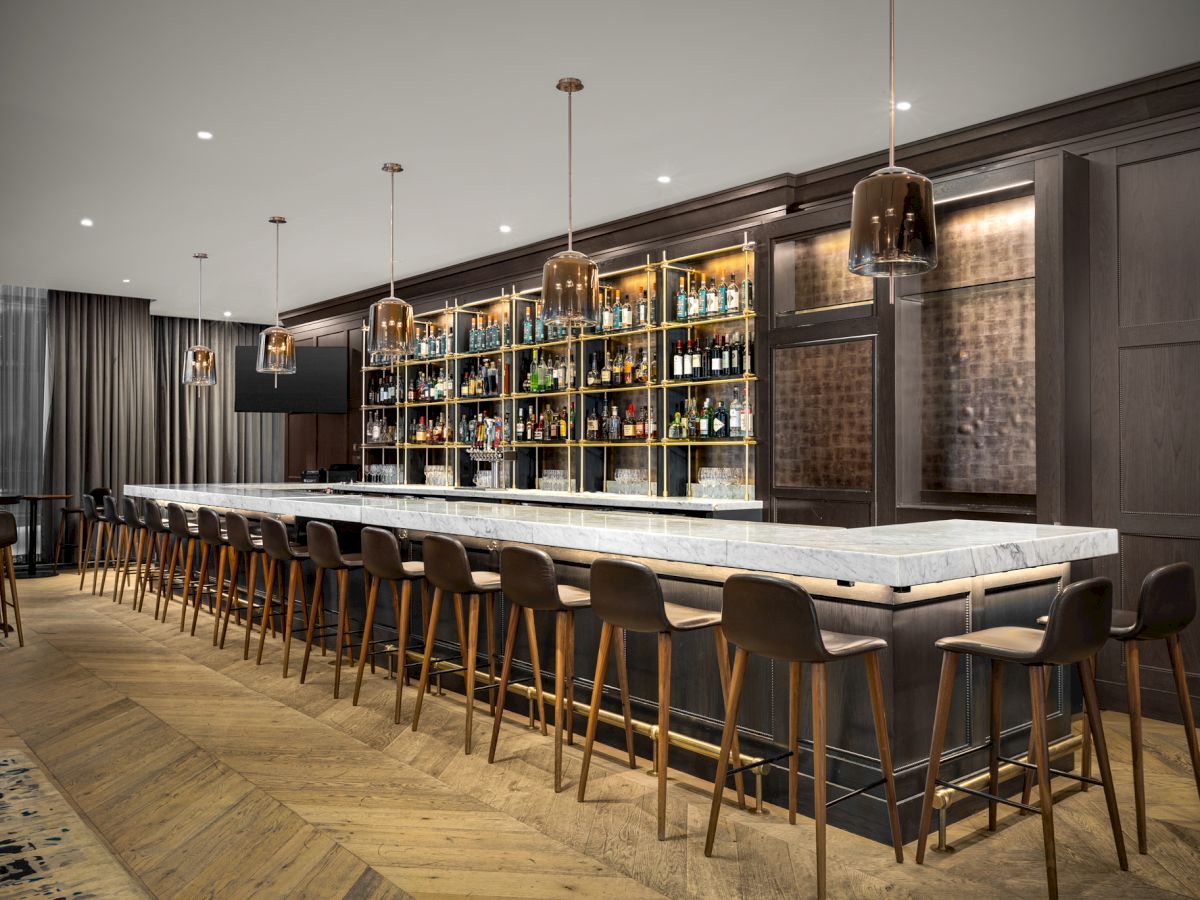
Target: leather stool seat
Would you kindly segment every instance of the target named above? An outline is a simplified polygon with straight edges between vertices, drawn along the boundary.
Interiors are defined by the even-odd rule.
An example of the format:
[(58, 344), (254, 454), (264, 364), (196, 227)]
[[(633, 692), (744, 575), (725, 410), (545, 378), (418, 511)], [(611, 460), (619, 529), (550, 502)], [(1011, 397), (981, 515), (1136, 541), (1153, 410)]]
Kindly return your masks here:
[(557, 589), (559, 602), (564, 606), (576, 608), (584, 608), (591, 606), (591, 599), (590, 592), (582, 588), (569, 585), (558, 585)]
[(721, 624), (722, 616), (721, 611), (710, 611), (671, 602), (664, 601), (663, 606), (664, 612), (672, 629), (678, 631), (687, 631), (711, 627)]
[(1039, 654), (1044, 638), (1044, 632), (1037, 629), (1015, 626), (1001, 626), (940, 639), (934, 644), (939, 650), (983, 655), (1011, 662), (1026, 664), (1053, 664), (1058, 661), (1042, 659)]

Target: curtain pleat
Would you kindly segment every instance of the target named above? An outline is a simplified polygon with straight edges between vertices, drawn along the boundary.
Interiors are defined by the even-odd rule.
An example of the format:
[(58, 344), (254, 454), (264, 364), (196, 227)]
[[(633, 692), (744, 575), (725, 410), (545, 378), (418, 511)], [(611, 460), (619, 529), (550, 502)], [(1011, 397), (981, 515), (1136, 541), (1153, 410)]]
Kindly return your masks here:
[[(39, 492), (42, 484), (47, 320), (47, 294), (45, 290), (0, 284), (0, 494), (23, 495)], [(15, 553), (24, 553), (27, 503), (20, 502), (2, 507), (16, 515), (19, 539)], [(46, 535), (53, 533), (53, 523), (42, 520), (43, 547), (47, 542)]]

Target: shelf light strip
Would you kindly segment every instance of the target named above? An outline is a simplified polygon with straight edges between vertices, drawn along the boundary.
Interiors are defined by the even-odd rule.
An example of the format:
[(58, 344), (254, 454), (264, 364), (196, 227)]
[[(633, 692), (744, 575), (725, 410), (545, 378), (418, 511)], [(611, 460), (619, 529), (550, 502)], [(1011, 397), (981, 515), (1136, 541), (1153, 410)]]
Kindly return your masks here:
[(1033, 179), (1025, 179), (1023, 180), (1000, 186), (988, 188), (963, 194), (937, 199), (933, 202), (935, 206), (947, 203), (959, 201), (1006, 191), (1017, 188), (1033, 184)]

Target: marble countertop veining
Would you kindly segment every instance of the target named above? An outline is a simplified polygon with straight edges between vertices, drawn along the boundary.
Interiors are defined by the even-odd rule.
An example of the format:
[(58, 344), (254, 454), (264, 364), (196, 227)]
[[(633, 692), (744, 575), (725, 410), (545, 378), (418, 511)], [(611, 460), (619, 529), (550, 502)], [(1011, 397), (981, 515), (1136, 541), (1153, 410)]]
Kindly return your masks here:
[(900, 586), (909, 586), (1111, 555), (1117, 552), (1117, 533), (1114, 529), (950, 519), (930, 522), (847, 529), (693, 518), (649, 512), (514, 505), (448, 499), (379, 495), (331, 494), (311, 486), (235, 484), (189, 485), (126, 485), (129, 495), (379, 526), (449, 533), (480, 538), (822, 578)]

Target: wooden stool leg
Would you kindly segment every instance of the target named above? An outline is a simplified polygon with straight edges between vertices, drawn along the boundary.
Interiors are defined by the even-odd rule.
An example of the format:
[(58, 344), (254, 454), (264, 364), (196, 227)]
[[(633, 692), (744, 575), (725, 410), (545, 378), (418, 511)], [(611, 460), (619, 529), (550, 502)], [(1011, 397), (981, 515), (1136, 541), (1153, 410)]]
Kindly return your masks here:
[(105, 522), (98, 522), (96, 529), (96, 542), (93, 555), (93, 575), (91, 592), (94, 596), (97, 592), (97, 588), (101, 559), (101, 551), (105, 547), (109, 530), (109, 525)]
[(284, 641), (282, 671), (282, 677), (287, 679), (295, 610), (295, 602), (298, 584), (301, 595), (301, 609), (305, 619), (307, 619), (307, 599), (304, 595), (302, 563), (293, 559), (289, 567), (289, 579), (284, 628)]
[[(258, 577), (257, 566), (260, 553), (250, 552), (249, 557), (246, 596), (246, 616), (243, 653), (243, 659), (248, 660), (254, 618), (253, 614), (256, 595), (256, 589)], [(266, 628), (266, 620), (269, 608), (269, 602), (265, 593), (264, 595), (262, 621), (260, 630), (265, 634)]]
[[(607, 622), (602, 622), (602, 627), (594, 679), (594, 683), (585, 734), (585, 742), (577, 792), (577, 801), (582, 802), (585, 796), (586, 786), (602, 695), (604, 681), (609, 653), (613, 642), (615, 627)], [(556, 779), (555, 791), (560, 789)]]
[(189, 604), (192, 572), (196, 540), (189, 537), (186, 541), (186, 551), (183, 572), (183, 580), (181, 598), (181, 619), (180, 632), (185, 631), (187, 612)]
[(472, 592), (469, 596), (469, 607), (467, 633), (465, 684), (466, 703), (464, 745), (464, 753), (470, 755), (472, 748), (473, 713), (475, 705), (476, 667), (479, 615), (480, 595)]
[(564, 709), (566, 740), (568, 744), (573, 745), (574, 733), (575, 703), (574, 694), (575, 672), (575, 612), (571, 610), (565, 613), (566, 619), (566, 626), (564, 656), (565, 665), (564, 684), (565, 697), (564, 702)]
[(1044, 666), (1029, 666), (1033, 740), (1036, 762), (1039, 793), (1039, 802), (1043, 828), (1043, 839), (1048, 889), (1050, 900), (1056, 900), (1058, 895), (1056, 853), (1053, 818), (1053, 797), (1048, 760), (1049, 754), (1046, 733), (1046, 676)]
[(534, 682), (537, 709), (542, 735), (547, 737), (548, 733), (547, 719), (545, 713), (544, 694), (542, 676), (534, 613), (532, 609), (527, 608), (522, 611), (525, 622)]
[(167, 542), (170, 549), (166, 577), (159, 580), (158, 591), (162, 604), (162, 622), (166, 623), (169, 611), (169, 604), (174, 592), (174, 581), (180, 550), (180, 540), (172, 535), (167, 535)]
[[(1021, 802), (1026, 805), (1030, 803), (1036, 773), (1035, 769), (1025, 768), (1023, 778), (1023, 786)], [(1029, 738), (1026, 759), (1031, 765), (1036, 765), (1035, 760), (1034, 733), (1031, 727)], [(1045, 682), (1047, 686), (1047, 699), (1048, 699), (1053, 677), (1053, 666), (1045, 666)], [(1018, 814), (1022, 816), (1026, 815), (1028, 811), (1021, 809)]]
[(1119, 812), (1101, 716), (1101, 708), (1096, 691), (1094, 661), (1090, 658), (1077, 664), (1085, 701), (1088, 719), (1093, 737), (1096, 756), (1099, 765), (1110, 821), (1121, 869), (1126, 872), (1129, 867), (1119, 817)]
[(83, 532), (81, 535), (80, 580), (79, 590), (83, 591), (88, 561), (92, 553), (92, 549), (94, 537), (96, 530), (86, 519), (83, 525)]
[[(506, 631), (499, 687), (499, 693), (502, 697), (508, 687), (511, 669), (511, 664), (515, 648), (520, 621), (519, 608), (513, 608), (510, 613)], [(503, 702), (498, 704), (498, 710), (493, 719), (492, 731), (488, 754), (488, 764), (494, 763), (495, 753), (502, 720)]]
[[(242, 554), (235, 550), (222, 548), (222, 556), (229, 561), (230, 576), (228, 585), (224, 586), (221, 581), (223, 570), (223, 564), (218, 562), (218, 584), (217, 603), (214, 619), (213, 645), (217, 646), (218, 642), (223, 650), (228, 624), (228, 620), (240, 597), (240, 586), (238, 582), (238, 572), (242, 559)], [(226, 591), (222, 591), (220, 587), (227, 587)]]
[(417, 731), (423, 699), (428, 686), (431, 661), (436, 633), (437, 621), (442, 598), (442, 590), (435, 587), (428, 620), (423, 651), (423, 657), (413, 715), (412, 730)]
[(949, 718), (959, 654), (952, 652), (944, 652), (943, 656), (931, 743), (930, 755), (919, 830), (919, 838), (915, 861), (919, 864), (923, 863), (931, 820), (937, 777), (940, 766), (940, 760)]
[[(489, 679), (489, 685), (495, 685), (496, 678), (495, 637), (495, 594), (489, 593), (484, 595), (485, 611), (485, 626), (487, 630), (486, 642)], [(497, 694), (496, 690), (491, 690), (489, 700), (490, 711), (493, 716), (498, 715), (496, 702)]]
[(666, 832), (666, 811), (667, 777), (669, 761), (669, 725), (672, 654), (672, 636), (670, 632), (660, 632), (658, 636), (659, 694), (657, 756), (658, 789), (657, 794), (657, 827), (659, 840), (665, 840)]
[(1148, 849), (1145, 809), (1145, 797), (1140, 673), (1140, 648), (1137, 640), (1129, 640), (1124, 642), (1130, 726), (1131, 758), (1133, 773), (1138, 850), (1142, 854), (1146, 854)]
[[(1001, 661), (993, 659), (990, 663), (991, 673), (989, 704), (990, 736), (989, 759), (989, 793), (997, 795), (999, 791), (999, 760), (1002, 729), (1002, 703), (1003, 665)], [(998, 801), (991, 799), (988, 804), (988, 831), (996, 831)]]
[(459, 646), (462, 664), (466, 666), (467, 641), (463, 615), (462, 600), (461, 595), (456, 593), (453, 598), (454, 606), (454, 612), (456, 628), (459, 641)]
[(617, 662), (617, 674), (626, 740), (626, 746), (630, 769), (636, 769), (637, 765), (634, 742), (627, 668), (625, 653), (624, 628), (614, 627), (614, 650)]
[(1193, 772), (1198, 794), (1200, 794), (1200, 740), (1198, 740), (1193, 712), (1186, 677), (1186, 672), (1179, 635), (1175, 634), (1166, 639), (1171, 660), (1176, 689), (1189, 749)]
[(880, 652), (868, 653), (865, 658), (876, 734), (885, 786), (895, 857), (898, 863), (903, 863), (903, 842), (899, 817), (892, 756), (887, 722), (885, 698), (880, 663)]
[[(261, 665), (267, 629), (269, 620), (271, 624), (272, 634), (274, 638), (275, 606), (273, 591), (282, 596), (282, 580), (279, 576), (279, 564), (278, 560), (264, 556), (265, 581), (264, 600), (260, 622), (260, 631), (256, 659), (256, 665)], [(278, 606), (282, 608), (281, 602)]]
[(814, 761), (814, 813), (816, 828), (816, 842), (817, 898), (822, 900), (826, 897), (827, 765), (827, 666), (823, 663), (814, 663), (810, 665), (812, 680), (812, 733)]
[(395, 613), (398, 635), (396, 682), (396, 692), (394, 718), (394, 724), (400, 723), (403, 688), (407, 677), (407, 650), (409, 639), (409, 622), (411, 614), (411, 598), (413, 582), (409, 580), (405, 580), (402, 585), (399, 611)]
[(315, 582), (308, 622), (306, 641), (300, 677), (301, 685), (305, 682), (312, 646), (316, 624), (318, 620), (318, 612), (321, 608), (325, 569), (318, 567), (315, 574)]
[[(738, 647), (735, 652), (730, 684), (726, 705), (726, 718), (722, 734), (721, 748), (719, 754), (705, 845), (704, 856), (711, 856), (714, 843), (722, 797), (724, 792), (728, 762), (737, 728), (737, 719), (749, 655), (748, 651)], [(791, 697), (789, 707), (795, 709), (797, 705), (796, 698)], [(792, 666), (800, 666), (797, 662)]]
[(792, 661), (789, 665), (789, 720), (788, 725), (789, 733), (788, 748), (791, 754), (788, 760), (788, 806), (789, 824), (795, 824), (797, 816), (798, 796), (799, 745), (803, 689), (803, 663)]
[(13, 611), (14, 622), (18, 637), (18, 647), (24, 647), (23, 631), (15, 573), (15, 569), (12, 548), (8, 546), (4, 552), (4, 565), (7, 569), (7, 573), (11, 596), (11, 604)]
[[(110, 563), (114, 563), (119, 557), (122, 545), (123, 531), (119, 526), (110, 524), (107, 529), (105, 564), (100, 579), (99, 596), (103, 596), (106, 590), (107, 577), (110, 567)], [(117, 544), (116, 552), (114, 555), (112, 543), (115, 536)]]
[[(716, 625), (713, 630), (716, 647), (719, 674), (723, 696), (723, 702), (727, 704), (730, 681), (729, 646), (723, 630), (720, 625)], [(745, 809), (745, 795), (743, 774), (739, 772), (734, 777), (739, 808)], [(736, 729), (733, 735), (733, 758), (735, 767), (741, 767), (740, 746)]]
[(368, 574), (364, 575), (368, 581), (367, 590), (367, 603), (365, 613), (363, 638), (361, 642), (360, 656), (358, 662), (355, 686), (351, 705), (357, 706), (359, 701), (361, 686), (368, 654), (370, 653), (371, 640), (375, 611), (380, 583), (382, 579), (373, 578)]
[(339, 699), (341, 669), (347, 643), (349, 639), (348, 604), (348, 569), (339, 569), (337, 573), (338, 591), (338, 617), (336, 633), (336, 650), (333, 699)]
[(68, 515), (65, 509), (60, 509), (60, 521), (56, 536), (53, 559), (53, 564), (56, 570), (59, 562), (64, 539)]
[[(208, 577), (209, 545), (201, 540), (201, 557), (197, 575), (195, 594), (192, 612), (191, 636), (195, 636), (198, 618), (198, 612), (202, 601), (203, 591)], [(223, 565), (224, 557), (223, 550), (219, 561)]]

